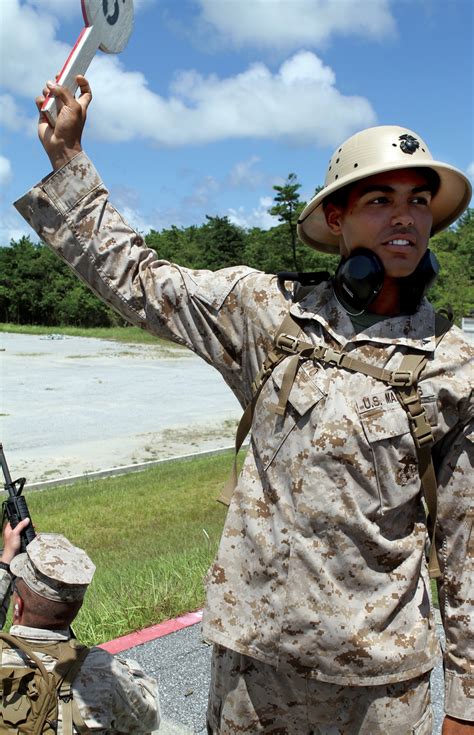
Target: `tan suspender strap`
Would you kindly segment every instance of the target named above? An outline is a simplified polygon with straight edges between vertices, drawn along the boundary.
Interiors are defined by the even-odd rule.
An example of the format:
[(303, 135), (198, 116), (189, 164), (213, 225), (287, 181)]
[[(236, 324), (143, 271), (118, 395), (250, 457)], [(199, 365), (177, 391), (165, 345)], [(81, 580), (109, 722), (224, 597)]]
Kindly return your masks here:
[(279, 402), (271, 407), (274, 412), (278, 415), (283, 416), (285, 412), (290, 392), (295, 379), (296, 373), (300, 364), (300, 360), (302, 356), (302, 352), (290, 357), (287, 366), (284, 372), (280, 391)]
[[(431, 453), (433, 442), (433, 434), (415, 385), (395, 388), (395, 393), (401, 405), (406, 410), (417, 456), (419, 477), (429, 516), (432, 523), (432, 534), (428, 564), (428, 570), (431, 578), (437, 578), (441, 576), (435, 540), (437, 513), (437, 483)], [(412, 355), (405, 355), (400, 366), (400, 371), (411, 370), (416, 374), (416, 379), (426, 365), (427, 360), (426, 356)]]
[(252, 420), (254, 409), (260, 390), (259, 390), (247, 406), (241, 418), (236, 432), (234, 456), (231, 474), (223, 488), (217, 500), (223, 504), (229, 506), (235, 488), (237, 484), (238, 475), (237, 470), (237, 456), (243, 442), (251, 427)]
[(73, 735), (73, 724), (80, 734), (84, 734), (90, 732), (87, 727), (76, 703), (73, 697), (72, 684), (80, 668), (89, 652), (89, 648), (83, 647), (78, 654), (62, 678), (57, 689), (58, 695), (62, 708), (63, 735)]
[[(433, 463), (431, 451), (434, 437), (415, 385), (406, 388), (398, 387), (395, 392), (398, 399), (407, 412), (417, 455), (420, 480), (422, 489), (432, 526), (432, 534), (428, 565), (429, 574), (431, 578), (439, 578), (441, 574), (436, 546), (437, 502), (437, 481)], [(404, 356), (398, 372), (402, 373), (405, 371), (412, 374), (412, 382), (415, 384), (426, 365), (427, 357), (413, 354)], [(451, 326), (451, 322), (440, 314), (436, 313), (435, 318), (436, 347)]]
[[(238, 476), (237, 467), (237, 455), (245, 439), (251, 428), (254, 410), (261, 390), (263, 386), (275, 367), (288, 355), (284, 352), (272, 350), (267, 356), (260, 371), (256, 376), (251, 386), (253, 396), (251, 401), (246, 407), (238, 425), (236, 433), (234, 455), (232, 470), (229, 478), (223, 488), (217, 500), (228, 507), (237, 483)], [(285, 316), (278, 331), (277, 336), (283, 329), (298, 335), (303, 332), (288, 312)]]

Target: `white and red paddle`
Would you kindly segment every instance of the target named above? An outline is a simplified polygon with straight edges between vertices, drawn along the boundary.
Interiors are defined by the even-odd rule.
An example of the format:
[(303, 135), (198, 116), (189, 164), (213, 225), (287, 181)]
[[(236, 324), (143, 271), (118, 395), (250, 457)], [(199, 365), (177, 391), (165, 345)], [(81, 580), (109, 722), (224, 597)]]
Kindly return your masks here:
[[(75, 80), (77, 75), (84, 75), (98, 49), (106, 53), (120, 53), (125, 47), (133, 29), (133, 0), (81, 0), (82, 11), (85, 25), (56, 80), (57, 84), (66, 86), (74, 95), (78, 86)], [(45, 100), (41, 110), (46, 116), (50, 124), (54, 126), (58, 113), (55, 97), (48, 95)]]

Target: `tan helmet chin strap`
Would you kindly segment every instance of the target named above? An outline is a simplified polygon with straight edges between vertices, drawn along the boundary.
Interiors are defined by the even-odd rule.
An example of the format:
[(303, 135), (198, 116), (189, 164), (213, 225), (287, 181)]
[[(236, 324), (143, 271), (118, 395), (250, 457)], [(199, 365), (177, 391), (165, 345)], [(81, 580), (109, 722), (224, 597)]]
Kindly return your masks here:
[[(428, 357), (424, 354), (408, 354), (404, 356), (398, 370), (392, 371), (372, 365), (351, 357), (346, 353), (321, 345), (314, 345), (304, 341), (304, 331), (288, 312), (276, 334), (273, 350), (268, 354), (261, 369), (252, 383), (253, 398), (243, 413), (236, 432), (234, 461), (231, 475), (217, 500), (228, 506), (237, 483), (237, 455), (252, 425), (253, 415), (261, 390), (275, 367), (286, 358), (290, 356), (284, 373), (278, 402), (273, 409), (278, 415), (284, 415), (289, 394), (299, 366), (305, 359), (315, 359), (332, 366), (367, 375), (390, 385), (400, 403), (407, 413), (417, 456), (421, 486), (432, 528), (432, 534), (428, 566), (430, 577), (437, 578), (441, 575), (435, 541), (437, 514), (437, 482), (431, 452), (434, 440), (431, 427), (428, 421), (416, 387), (419, 377), (426, 365)], [(435, 314), (436, 346), (451, 326), (450, 322), (440, 314)]]

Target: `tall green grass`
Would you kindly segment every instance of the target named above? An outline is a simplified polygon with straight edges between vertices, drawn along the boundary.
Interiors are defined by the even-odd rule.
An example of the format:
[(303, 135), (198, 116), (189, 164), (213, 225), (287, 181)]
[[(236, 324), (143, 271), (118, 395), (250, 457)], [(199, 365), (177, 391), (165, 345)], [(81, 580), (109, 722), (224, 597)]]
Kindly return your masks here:
[(168, 344), (168, 342), (152, 335), (144, 330), (132, 326), (124, 327), (106, 327), (88, 328), (69, 326), (56, 326), (50, 327), (34, 325), (21, 325), (10, 323), (0, 323), (0, 332), (29, 334), (34, 335), (62, 334), (66, 336), (87, 337), (110, 340), (127, 343)]
[(30, 492), (25, 488), (29, 508), (37, 531), (62, 533), (74, 543), (87, 551), (97, 568), (84, 605), (74, 625), (76, 635), (87, 644), (97, 644), (200, 607), (204, 600), (203, 578), (216, 550), (227, 509), (215, 500), (231, 469), (232, 453), (164, 464), (143, 472), (98, 480), (81, 481), (72, 485)]

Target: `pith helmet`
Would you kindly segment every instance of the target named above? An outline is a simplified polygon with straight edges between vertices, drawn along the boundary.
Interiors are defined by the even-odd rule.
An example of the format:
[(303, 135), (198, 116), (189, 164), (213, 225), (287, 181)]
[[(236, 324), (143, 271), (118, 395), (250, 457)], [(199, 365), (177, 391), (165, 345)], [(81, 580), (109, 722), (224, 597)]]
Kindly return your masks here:
[(468, 206), (472, 193), (472, 187), (467, 177), (459, 170), (450, 165), (434, 160), (425, 142), (414, 132), (406, 128), (395, 126), (379, 126), (364, 130), (354, 135), (339, 146), (331, 158), (325, 181), (325, 186), (307, 205), (299, 217), (297, 229), (298, 235), (302, 241), (318, 250), (328, 253), (339, 253), (339, 240), (327, 226), (322, 205), (325, 198), (347, 185), (376, 174), (394, 170), (419, 167), (428, 167), (436, 171), (440, 178), (440, 186), (431, 203), (433, 218), (432, 235), (444, 229), (457, 219)]
[(70, 602), (82, 600), (95, 571), (95, 566), (88, 556), (85, 551), (73, 545), (63, 535), (43, 533), (38, 535), (27, 545), (25, 553), (19, 554), (12, 560), (10, 567), (12, 574), (22, 579), (31, 590), (44, 598), (55, 601)]

